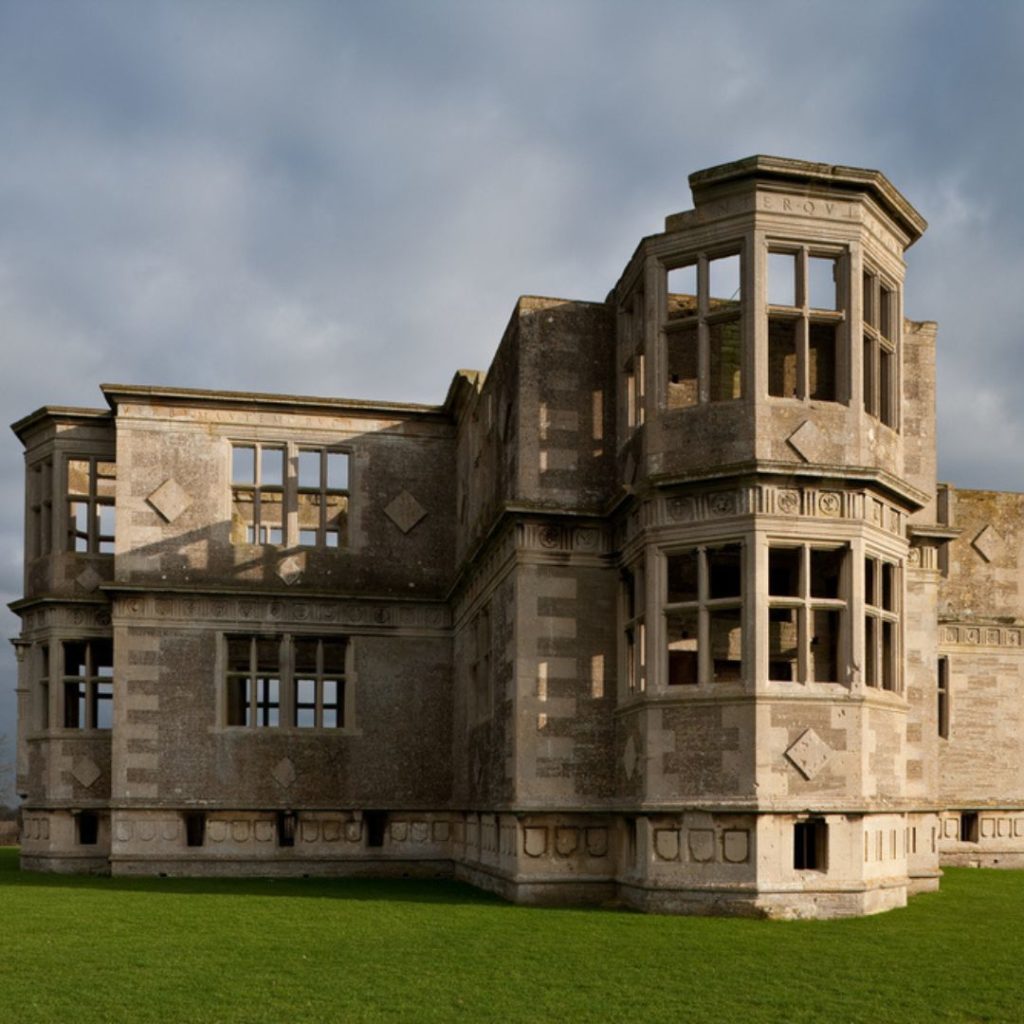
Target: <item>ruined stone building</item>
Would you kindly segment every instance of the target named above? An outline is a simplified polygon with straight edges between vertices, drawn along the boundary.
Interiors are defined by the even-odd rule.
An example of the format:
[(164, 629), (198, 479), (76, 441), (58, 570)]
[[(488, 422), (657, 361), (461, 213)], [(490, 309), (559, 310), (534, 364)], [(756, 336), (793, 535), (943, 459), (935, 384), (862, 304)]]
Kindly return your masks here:
[(937, 485), (935, 451), (935, 324), (904, 320), (904, 254), (926, 223), (880, 172), (757, 156), (691, 175), (694, 209), (667, 217), (664, 231), (641, 240), (605, 302), (520, 298), (488, 373), (459, 372), (440, 406), (106, 384), (104, 409), (44, 407), (13, 425), (27, 456), (25, 596), (11, 607), (20, 615), (18, 787), (24, 799), (22, 862), (25, 869), (143, 874), (449, 874), (523, 902), (616, 901), (645, 910), (826, 916), (878, 912), (938, 885), (941, 864), (1024, 865), (1023, 496)]

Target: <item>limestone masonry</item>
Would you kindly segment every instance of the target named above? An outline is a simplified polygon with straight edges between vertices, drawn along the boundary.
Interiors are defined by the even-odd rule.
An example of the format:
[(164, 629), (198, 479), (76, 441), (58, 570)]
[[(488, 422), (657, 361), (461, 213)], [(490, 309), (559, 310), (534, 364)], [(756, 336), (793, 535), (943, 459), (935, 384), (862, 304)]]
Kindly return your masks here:
[(758, 156), (691, 175), (695, 209), (667, 217), (664, 232), (642, 239), (605, 303), (521, 297), (488, 373), (459, 371), (442, 406), (105, 384), (106, 410), (45, 407), (14, 424), (27, 465), (25, 596), (11, 606), (20, 615), (18, 789), (24, 799), (22, 865), (29, 870), (126, 874), (451, 875), (526, 903), (611, 901), (650, 911), (828, 917), (880, 912), (939, 884), (942, 863), (1024, 867), (1023, 495), (959, 490), (935, 481), (935, 324), (903, 319), (904, 254), (926, 222), (880, 172)]

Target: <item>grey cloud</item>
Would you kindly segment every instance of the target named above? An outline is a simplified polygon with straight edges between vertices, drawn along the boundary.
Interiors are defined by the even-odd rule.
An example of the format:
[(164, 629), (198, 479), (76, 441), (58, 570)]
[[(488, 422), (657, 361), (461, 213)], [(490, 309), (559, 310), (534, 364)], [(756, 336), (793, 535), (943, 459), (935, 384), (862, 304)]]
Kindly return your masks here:
[[(638, 239), (691, 202), (685, 178), (692, 170), (759, 151), (881, 168), (929, 219), (931, 230), (909, 253), (908, 313), (939, 321), (941, 475), (975, 485), (1022, 486), (1024, 422), (1015, 394), (1024, 364), (1014, 307), (1021, 262), (1019, 55), (1024, 12), (1020, 5), (943, 2), (862, 3), (855, 12), (835, 4), (727, 2), (329, 3), (124, 3), (0, 5), (0, 125), (6, 152), (0, 167), (0, 306), (4, 359), (0, 399), (10, 421), (43, 404), (102, 405), (96, 384), (106, 380), (440, 401), (456, 366), (486, 367), (519, 292), (603, 299)], [(13, 437), (0, 451), (0, 478), (10, 495), (20, 492), (21, 460)], [(20, 501), (0, 515), (4, 545), (19, 535)]]

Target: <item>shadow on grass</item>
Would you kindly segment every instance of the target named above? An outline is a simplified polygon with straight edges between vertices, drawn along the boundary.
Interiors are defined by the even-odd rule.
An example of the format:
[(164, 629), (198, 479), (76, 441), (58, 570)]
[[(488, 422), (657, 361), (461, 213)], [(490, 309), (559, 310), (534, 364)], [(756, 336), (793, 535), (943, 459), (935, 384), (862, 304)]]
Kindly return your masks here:
[(105, 892), (157, 893), (185, 895), (310, 898), (360, 901), (449, 905), (488, 905), (513, 908), (499, 897), (442, 875), (432, 878), (335, 878), (313, 877), (274, 878), (256, 877), (116, 877), (101, 875), (73, 875), (22, 871), (19, 866), (19, 849), (9, 847), (0, 849), (0, 893), (7, 888), (34, 888)]

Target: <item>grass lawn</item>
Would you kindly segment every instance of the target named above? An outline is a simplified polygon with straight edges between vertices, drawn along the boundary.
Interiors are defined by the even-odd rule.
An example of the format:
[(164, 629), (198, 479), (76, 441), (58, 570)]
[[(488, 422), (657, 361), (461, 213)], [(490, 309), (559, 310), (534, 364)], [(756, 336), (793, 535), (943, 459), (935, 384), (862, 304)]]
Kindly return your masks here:
[(851, 1022), (1024, 1021), (1024, 871), (948, 870), (940, 893), (915, 897), (908, 908), (869, 918), (830, 922), (782, 922), (662, 917), (601, 910), (552, 910), (515, 907), (454, 882), (314, 880), (133, 880), (59, 877), (18, 873), (16, 850), (1, 850), (0, 855), (0, 1022), (318, 1022), (423, 1021), (692, 1022)]

